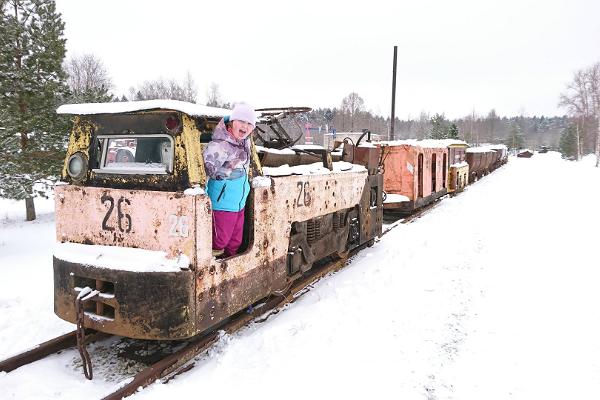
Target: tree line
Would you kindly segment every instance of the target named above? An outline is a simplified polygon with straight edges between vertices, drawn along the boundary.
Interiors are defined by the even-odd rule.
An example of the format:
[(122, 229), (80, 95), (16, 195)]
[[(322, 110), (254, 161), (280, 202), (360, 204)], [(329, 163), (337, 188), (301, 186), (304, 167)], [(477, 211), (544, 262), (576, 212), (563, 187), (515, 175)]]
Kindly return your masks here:
[[(525, 147), (538, 148), (542, 146), (558, 149), (561, 135), (569, 123), (569, 118), (565, 116), (536, 116), (530, 117), (522, 115), (513, 117), (499, 117), (493, 109), (484, 116), (473, 113), (464, 117), (452, 120), (447, 118), (444, 113), (431, 114), (423, 112), (416, 119), (404, 119), (396, 118), (394, 125), (394, 139), (400, 140), (405, 139), (441, 139), (452, 138), (464, 140), (473, 145), (491, 143), (496, 144), (501, 143), (515, 149)], [(359, 132), (366, 129), (388, 139), (391, 119), (377, 115), (364, 109), (350, 110), (346, 107), (347, 101), (343, 100), (339, 108), (322, 108), (316, 109), (309, 113), (305, 121), (312, 127), (317, 127), (330, 132), (334, 129), (338, 132)], [(362, 98), (358, 103), (363, 104)]]

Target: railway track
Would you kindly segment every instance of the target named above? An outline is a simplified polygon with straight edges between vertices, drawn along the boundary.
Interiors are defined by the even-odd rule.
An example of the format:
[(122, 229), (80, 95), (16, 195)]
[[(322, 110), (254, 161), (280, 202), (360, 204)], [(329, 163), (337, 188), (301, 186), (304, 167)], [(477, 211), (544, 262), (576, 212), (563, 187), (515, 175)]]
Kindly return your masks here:
[[(366, 246), (362, 246), (349, 254), (347, 259), (331, 259), (312, 269), (305, 275), (296, 280), (283, 292), (274, 294), (255, 305), (233, 316), (207, 332), (185, 341), (183, 347), (161, 358), (135, 374), (131, 380), (125, 385), (103, 398), (103, 400), (119, 400), (131, 395), (141, 388), (145, 387), (158, 380), (166, 383), (178, 375), (193, 369), (196, 363), (194, 359), (206, 351), (219, 339), (223, 332), (233, 334), (253, 321), (257, 323), (265, 321), (270, 315), (274, 315), (312, 289), (315, 283), (324, 277), (341, 269), (346, 265), (348, 260)], [(0, 372), (10, 372), (16, 369), (67, 349), (77, 347), (77, 331), (73, 331), (43, 343), (27, 351), (0, 362)], [(388, 233), (401, 224), (411, 223), (424, 215), (439, 204), (439, 200), (404, 218), (397, 219), (383, 229), (382, 236)], [(111, 335), (87, 329), (85, 333), (85, 342), (90, 343), (110, 338)], [(177, 342), (180, 347), (182, 342)]]

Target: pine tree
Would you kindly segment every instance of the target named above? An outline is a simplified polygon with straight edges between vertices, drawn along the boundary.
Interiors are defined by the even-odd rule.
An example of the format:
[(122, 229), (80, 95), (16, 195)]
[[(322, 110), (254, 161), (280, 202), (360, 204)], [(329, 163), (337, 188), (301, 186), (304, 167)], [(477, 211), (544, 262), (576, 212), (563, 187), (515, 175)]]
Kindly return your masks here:
[(431, 125), (432, 125), (431, 129), (430, 138), (433, 139), (443, 139), (447, 138), (448, 133), (447, 124), (444, 114), (436, 114), (431, 118)]
[(511, 124), (510, 132), (510, 136), (506, 139), (504, 144), (509, 148), (514, 150), (522, 148), (524, 144), (524, 138), (522, 132), (521, 127), (518, 121), (514, 120)]
[(573, 159), (577, 159), (577, 137), (576, 126), (572, 125), (564, 129), (561, 135), (559, 143), (559, 149), (562, 154), (562, 158)]
[(35, 184), (51, 182), (59, 176), (65, 151), (67, 122), (65, 118), (59, 118), (54, 111), (66, 93), (65, 76), (61, 66), (65, 53), (64, 24), (56, 11), (54, 1), (44, 0), (5, 0), (0, 2), (2, 13), (0, 23), (0, 111), (0, 146), (0, 196), (25, 201), (28, 221), (35, 219), (34, 197), (45, 193)]
[(449, 128), (447, 137), (451, 139), (459, 139), (459, 132), (456, 123), (452, 123)]

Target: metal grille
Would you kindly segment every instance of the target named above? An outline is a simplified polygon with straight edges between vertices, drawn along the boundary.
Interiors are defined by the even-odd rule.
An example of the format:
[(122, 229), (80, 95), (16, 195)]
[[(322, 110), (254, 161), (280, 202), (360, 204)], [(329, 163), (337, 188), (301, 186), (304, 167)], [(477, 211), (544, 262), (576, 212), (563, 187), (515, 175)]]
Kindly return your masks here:
[(321, 223), (320, 219), (312, 219), (308, 221), (307, 222), (307, 240), (309, 244), (311, 244), (321, 238)]

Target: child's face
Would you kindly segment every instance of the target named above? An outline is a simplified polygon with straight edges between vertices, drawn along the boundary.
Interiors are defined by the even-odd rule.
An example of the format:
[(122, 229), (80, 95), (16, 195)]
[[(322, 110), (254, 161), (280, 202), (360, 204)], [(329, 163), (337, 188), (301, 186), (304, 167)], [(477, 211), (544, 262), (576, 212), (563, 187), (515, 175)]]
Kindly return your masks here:
[(236, 120), (231, 121), (231, 127), (227, 129), (231, 135), (238, 140), (242, 140), (246, 138), (254, 129), (254, 125), (250, 123), (244, 121)]

